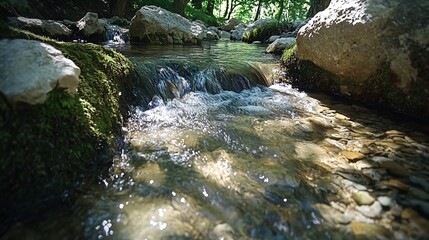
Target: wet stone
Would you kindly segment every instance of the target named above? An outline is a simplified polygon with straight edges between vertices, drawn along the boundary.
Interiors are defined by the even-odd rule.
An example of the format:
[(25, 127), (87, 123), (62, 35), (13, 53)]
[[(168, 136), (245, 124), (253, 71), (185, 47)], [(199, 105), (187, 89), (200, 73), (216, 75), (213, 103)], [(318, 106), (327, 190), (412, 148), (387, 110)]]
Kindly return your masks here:
[(361, 153), (352, 151), (341, 151), (341, 154), (349, 160), (349, 161), (354, 162), (355, 162), (361, 159), (365, 158), (365, 155)]
[(234, 238), (234, 232), (230, 225), (225, 223), (223, 224), (221, 224), (217, 225), (209, 235), (210, 239), (218, 239), (233, 240)]
[(351, 230), (358, 238), (359, 239), (392, 239), (394, 235), (393, 234), (393, 233), (384, 227), (377, 224), (373, 224), (357, 222), (352, 222), (350, 225)]
[(353, 216), (348, 214), (346, 215), (342, 213), (342, 212), (331, 207), (325, 204), (316, 203), (314, 206), (325, 220), (330, 223), (337, 223), (346, 224), (350, 222), (352, 220)]
[(414, 176), (410, 176), (410, 178), (411, 182), (420, 186), (426, 190), (427, 191), (429, 191), (429, 181), (423, 177), (422, 176), (418, 176), (412, 175)]
[(379, 202), (375, 201), (372, 205), (368, 206), (368, 205), (357, 206), (356, 209), (360, 212), (367, 217), (372, 218), (380, 217), (378, 216), (381, 214), (382, 208), (381, 204)]
[(396, 179), (387, 179), (389, 180), (385, 180), (379, 183), (380, 186), (385, 186), (398, 189), (403, 191), (407, 191), (409, 190), (409, 186), (400, 181)]
[(363, 169), (362, 172), (362, 174), (372, 180), (377, 182), (384, 178), (384, 175), (387, 173), (385, 169)]
[(379, 201), (381, 205), (385, 207), (390, 206), (392, 201), (391, 198), (390, 198), (386, 196), (379, 196), (377, 199), (378, 203)]
[(360, 170), (364, 169), (368, 169), (373, 168), (378, 166), (378, 164), (365, 160), (359, 160), (361, 161), (357, 161), (355, 165), (356, 169)]
[(427, 193), (427, 192), (417, 188), (411, 188), (408, 193), (408, 195), (412, 198), (416, 198), (421, 199), (427, 201), (429, 201), (429, 193)]
[(358, 205), (369, 205), (373, 204), (375, 200), (368, 192), (364, 191), (359, 191), (352, 193), (352, 198), (355, 200)]
[(384, 168), (391, 174), (398, 177), (407, 177), (410, 175), (409, 170), (404, 167), (398, 163), (393, 161), (380, 161), (379, 163), (382, 168)]

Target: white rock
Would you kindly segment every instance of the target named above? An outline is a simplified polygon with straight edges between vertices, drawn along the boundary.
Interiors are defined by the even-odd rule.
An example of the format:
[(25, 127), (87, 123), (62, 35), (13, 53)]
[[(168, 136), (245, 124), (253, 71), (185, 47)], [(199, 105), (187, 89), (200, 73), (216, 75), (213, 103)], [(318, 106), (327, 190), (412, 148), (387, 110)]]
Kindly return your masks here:
[(34, 33), (44, 35), (53, 38), (64, 39), (71, 38), (72, 32), (68, 27), (61, 23), (51, 20), (43, 20), (31, 18), (19, 17), (14, 18), (9, 18), (10, 24), (18, 28), (30, 31)]
[(50, 45), (32, 40), (17, 39), (13, 40), (0, 40), (0, 90), (12, 104), (19, 101), (31, 104), (43, 103), (47, 98), (47, 94), (56, 87), (65, 88), (68, 92), (72, 94), (77, 92), (77, 87), (79, 82), (80, 68), (76, 66), (74, 62), (69, 59), (65, 58), (61, 52)]

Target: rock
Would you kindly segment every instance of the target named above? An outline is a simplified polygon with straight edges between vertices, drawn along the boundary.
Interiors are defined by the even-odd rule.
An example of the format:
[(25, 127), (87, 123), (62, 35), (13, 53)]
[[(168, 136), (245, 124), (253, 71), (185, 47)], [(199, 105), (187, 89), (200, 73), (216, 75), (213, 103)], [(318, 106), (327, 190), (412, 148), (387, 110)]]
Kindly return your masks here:
[(424, 190), (429, 192), (429, 181), (423, 177), (422, 176), (418, 176), (414, 175), (409, 177), (411, 178), (410, 179), (412, 183), (417, 184), (424, 188), (424, 189), (426, 189)]
[(364, 169), (362, 170), (362, 174), (367, 177), (376, 182), (380, 181), (387, 173), (385, 169), (376, 168), (373, 168), (369, 169)]
[(0, 90), (12, 104), (19, 101), (31, 104), (43, 103), (47, 98), (50, 91), (57, 87), (61, 88), (65, 88), (68, 93), (73, 94), (77, 92), (77, 87), (79, 82), (80, 68), (76, 66), (74, 62), (64, 57), (60, 51), (47, 44), (32, 40), (17, 39), (13, 40), (0, 40)]
[(234, 236), (234, 231), (230, 225), (225, 223), (223, 224), (221, 224), (217, 225), (209, 235), (209, 239), (220, 239), (231, 240), (235, 239)]
[(98, 14), (90, 12), (88, 12), (84, 17), (77, 22), (77, 26), (79, 35), (83, 38), (90, 41), (101, 41), (103, 40), (103, 36), (106, 30), (103, 25), (99, 22), (98, 15)]
[(202, 37), (203, 37), (203, 40), (211, 41), (215, 40), (219, 40), (219, 36), (215, 31), (209, 30), (204, 30)]
[(371, 206), (365, 205), (357, 206), (356, 209), (364, 215), (370, 218), (375, 218), (380, 216), (382, 209), (382, 207), (380, 203), (376, 201), (371, 205), (369, 205)]
[(284, 50), (286, 50), (292, 48), (294, 45), (295, 47), (296, 39), (294, 38), (279, 38), (269, 45), (266, 50), (267, 53), (282, 54)]
[(237, 25), (235, 29), (231, 31), (231, 37), (230, 39), (232, 40), (236, 40), (241, 41), (246, 30), (245, 29), (244, 24)]
[(220, 39), (225, 40), (229, 40), (231, 38), (231, 34), (228, 32), (224, 31), (220, 31)]
[[(411, 3), (403, 0), (399, 1), (381, 0), (376, 1), (358, 0), (354, 1), (342, 0), (332, 0), (328, 8), (318, 13), (297, 33), (297, 58), (303, 60), (308, 60), (342, 79), (338, 83), (342, 94), (349, 95), (379, 104), (380, 97), (396, 101), (385, 103), (391, 108), (409, 112), (414, 111), (416, 116), (422, 116), (429, 117), (429, 108), (421, 102), (429, 98), (429, 85), (426, 81), (429, 77), (429, 66), (426, 61), (429, 51), (427, 47), (429, 40), (428, 36), (429, 32), (427, 14), (429, 7), (427, 0), (416, 0)], [(384, 73), (388, 77), (384, 77), (379, 81), (388, 81), (382, 89), (371, 100), (368, 94), (367, 83), (375, 83), (371, 78)], [(420, 98), (413, 100), (414, 95), (416, 91), (422, 94)], [(399, 106), (401, 99), (408, 103)], [(388, 97), (395, 92), (395, 98)]]
[(377, 199), (378, 203), (379, 201), (381, 205), (386, 207), (391, 205), (392, 201), (391, 198), (390, 198), (386, 196), (379, 196)]
[(203, 28), (199, 25), (186, 19), (178, 14), (172, 13), (162, 8), (154, 6), (144, 6), (139, 10), (138, 10), (133, 18), (132, 17), (130, 28), (130, 37), (132, 42), (159, 44), (181, 44), (185, 43), (190, 44), (199, 44), (203, 37)]
[(357, 239), (391, 239), (394, 237), (393, 233), (384, 227), (377, 224), (367, 223), (355, 222), (350, 223), (351, 231), (352, 231), (354, 235), (356, 235)]
[(398, 177), (408, 177), (410, 174), (409, 170), (402, 166), (398, 163), (393, 161), (380, 161), (379, 163), (380, 167), (384, 168), (391, 174)]
[(394, 179), (388, 179), (390, 180), (381, 181), (379, 184), (382, 186), (386, 186), (398, 189), (404, 191), (409, 191), (409, 186), (398, 180)]
[(108, 23), (111, 24), (116, 25), (122, 27), (129, 27), (130, 23), (130, 21), (124, 18), (121, 18), (117, 16), (113, 16), (112, 18), (108, 19)]
[(282, 37), (279, 35), (274, 35), (270, 37), (266, 42), (267, 43), (272, 43), (276, 40)]
[(253, 41), (252, 44), (261, 44), (263, 42), (259, 41)]
[(408, 196), (411, 198), (417, 198), (422, 200), (429, 201), (429, 193), (418, 188), (412, 188), (414, 187), (410, 188), (409, 193), (408, 191)]
[(361, 153), (357, 152), (347, 151), (341, 151), (340, 153), (350, 161), (353, 162), (355, 162), (361, 159), (365, 158), (365, 155)]
[(105, 37), (104, 35), (104, 40), (109, 42), (119, 44), (123, 44), (129, 41), (129, 30), (118, 26), (116, 25), (107, 25), (106, 28)]
[(364, 191), (358, 191), (353, 193), (352, 192), (352, 197), (356, 202), (359, 205), (371, 205), (375, 200), (368, 192)]
[(237, 25), (242, 24), (244, 23), (240, 20), (235, 18), (232, 18), (229, 20), (222, 26), (220, 27), (225, 31), (230, 31), (234, 29)]
[(72, 36), (73, 32), (65, 25), (61, 23), (51, 20), (43, 20), (30, 18), (20, 17), (10, 17), (9, 21), (12, 26), (22, 29), (27, 30), (36, 34), (43, 35), (52, 38), (62, 40), (70, 40)]
[(350, 222), (351, 221), (353, 216), (349, 214), (344, 214), (340, 211), (333, 208), (325, 204), (316, 203), (315, 205), (314, 203), (314, 208), (318, 211), (325, 220), (330, 223), (339, 223), (346, 224)]

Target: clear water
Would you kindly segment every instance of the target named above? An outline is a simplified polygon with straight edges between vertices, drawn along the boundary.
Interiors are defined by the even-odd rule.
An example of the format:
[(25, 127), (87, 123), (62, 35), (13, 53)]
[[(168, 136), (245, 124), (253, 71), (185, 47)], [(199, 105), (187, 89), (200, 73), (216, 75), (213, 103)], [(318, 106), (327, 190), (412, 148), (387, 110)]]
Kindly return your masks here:
[[(362, 147), (362, 142), (383, 140), (385, 131), (392, 129), (408, 129), (412, 136), (412, 128), (378, 116), (375, 112), (360, 107), (343, 104), (332, 100), (318, 100), (285, 84), (278, 84), (270, 87), (254, 84), (239, 92), (224, 90), (214, 94), (201, 91), (186, 91), (175, 97), (165, 97), (155, 106), (148, 106), (153, 96), (148, 96), (146, 103), (135, 107), (127, 124), (123, 128), (126, 145), (114, 158), (108, 176), (100, 176), (98, 183), (84, 185), (72, 206), (59, 211), (54, 210), (39, 218), (18, 224), (6, 235), (6, 239), (128, 239), (308, 239), (353, 238), (354, 234), (347, 232), (347, 226), (332, 225), (322, 218), (314, 204), (337, 201), (342, 190), (341, 182), (347, 181), (334, 172), (351, 171), (352, 167), (339, 154), (342, 144), (348, 149)], [(172, 62), (185, 66), (199, 66), (192, 76), (175, 72), (187, 82), (205, 68), (229, 68), (236, 63), (243, 64), (258, 62), (271, 63), (276, 60), (272, 56), (263, 54), (264, 47), (239, 43), (222, 42), (201, 47), (184, 46), (122, 47), (117, 50), (125, 53), (138, 65), (151, 65), (163, 68)], [(354, 137), (342, 141), (333, 136), (355, 133)], [(420, 133), (421, 144), (427, 144), (427, 136)], [(347, 121), (338, 116), (344, 115), (353, 120)], [(154, 89), (150, 94), (160, 94)], [(423, 160), (428, 155), (421, 155)]]

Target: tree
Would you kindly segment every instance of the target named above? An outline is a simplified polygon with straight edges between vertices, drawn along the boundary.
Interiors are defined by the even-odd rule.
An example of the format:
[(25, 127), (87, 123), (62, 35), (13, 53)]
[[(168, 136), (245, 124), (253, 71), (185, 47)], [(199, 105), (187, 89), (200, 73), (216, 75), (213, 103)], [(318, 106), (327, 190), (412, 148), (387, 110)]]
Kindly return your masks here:
[(112, 15), (117, 15), (115, 16), (123, 17), (125, 15), (125, 11), (128, 3), (128, 0), (113, 0), (115, 1), (111, 1), (110, 6), (111, 4), (111, 9)]
[(215, 0), (208, 0), (207, 3), (206, 12), (208, 15), (212, 15), (213, 17), (213, 13), (215, 5)]
[(193, 7), (196, 9), (201, 10), (202, 8), (202, 4), (203, 0), (192, 0), (191, 2)]
[(173, 5), (173, 9), (174, 11), (182, 16), (186, 15), (185, 14), (185, 10), (186, 6), (190, 0), (174, 0)]
[(310, 3), (310, 8), (307, 14), (307, 18), (310, 18), (314, 16), (319, 12), (324, 10), (325, 9), (329, 6), (331, 0), (311, 0)]
[(257, 10), (255, 16), (254, 21), (256, 21), (260, 18), (262, 7), (262, 1), (264, 0), (259, 0)]

